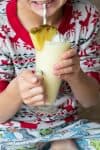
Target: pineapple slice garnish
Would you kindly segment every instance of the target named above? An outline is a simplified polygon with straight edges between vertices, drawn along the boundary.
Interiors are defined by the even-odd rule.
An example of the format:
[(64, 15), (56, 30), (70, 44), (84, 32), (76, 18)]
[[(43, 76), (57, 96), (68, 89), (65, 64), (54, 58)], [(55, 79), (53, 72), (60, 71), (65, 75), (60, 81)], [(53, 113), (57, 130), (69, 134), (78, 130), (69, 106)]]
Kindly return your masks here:
[(41, 25), (40, 27), (36, 27), (31, 29), (30, 31), (30, 35), (35, 48), (37, 49), (35, 50), (42, 50), (43, 47), (45, 42), (47, 41), (51, 41), (53, 37), (57, 34), (58, 31), (57, 31), (56, 27), (48, 25)]

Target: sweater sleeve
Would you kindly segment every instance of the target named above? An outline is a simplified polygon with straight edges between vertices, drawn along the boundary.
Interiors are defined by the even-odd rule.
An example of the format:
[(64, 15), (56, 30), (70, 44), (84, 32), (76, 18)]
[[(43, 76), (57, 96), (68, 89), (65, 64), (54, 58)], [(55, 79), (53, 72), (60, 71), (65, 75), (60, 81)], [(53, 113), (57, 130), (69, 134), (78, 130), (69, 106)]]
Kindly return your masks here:
[[(87, 26), (85, 26), (86, 24), (84, 26), (85, 20), (80, 22), (81, 26), (81, 35), (79, 47), (80, 64), (80, 65), (82, 69), (88, 76), (92, 76), (94, 78), (100, 83), (100, 15), (98, 10), (94, 7), (88, 6), (87, 9), (88, 10), (87, 13), (91, 13), (91, 17), (89, 18)], [(85, 15), (88, 16), (88, 14)]]
[(4, 90), (12, 79), (14, 78), (14, 73), (15, 75), (14, 70), (14, 69), (11, 57), (10, 56), (10, 55), (7, 44), (6, 45), (7, 41), (6, 43), (6, 38), (2, 36), (1, 35), (3, 34), (0, 34), (0, 92)]

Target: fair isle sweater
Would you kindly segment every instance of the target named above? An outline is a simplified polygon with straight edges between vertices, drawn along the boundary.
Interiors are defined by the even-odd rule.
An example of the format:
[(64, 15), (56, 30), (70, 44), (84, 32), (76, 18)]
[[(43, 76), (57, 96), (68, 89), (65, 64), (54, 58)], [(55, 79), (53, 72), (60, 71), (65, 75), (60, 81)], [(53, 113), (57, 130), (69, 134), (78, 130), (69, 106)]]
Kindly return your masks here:
[[(100, 15), (98, 11), (95, 6), (91, 4), (88, 0), (73, 0), (66, 3), (63, 13), (63, 17), (58, 29), (60, 33), (62, 33), (70, 42), (78, 47), (77, 52), (80, 58), (80, 65), (82, 69), (86, 74), (95, 78), (100, 83), (100, 43), (98, 43), (99, 34), (100, 26)], [(4, 90), (12, 79), (18, 75), (23, 69), (28, 69), (35, 70), (35, 52), (34, 43), (32, 44), (29, 34), (23, 26), (20, 21), (17, 15), (17, 0), (5, 0), (0, 3), (0, 91)], [(59, 90), (59, 93), (55, 102), (59, 110), (54, 114), (45, 114), (42, 112), (36, 112), (33, 110), (32, 114), (28, 112), (28, 107), (26, 112), (25, 105), (20, 112), (18, 112), (14, 118), (14, 120), (21, 120), (21, 126), (25, 126), (29, 125), (28, 128), (40, 128), (49, 126), (50, 127), (73, 121), (77, 118), (77, 101), (67, 82), (63, 81)], [(31, 124), (27, 124), (27, 123), (31, 121)], [(22, 123), (23, 119), (25, 123)], [(22, 112), (22, 117), (21, 115)]]

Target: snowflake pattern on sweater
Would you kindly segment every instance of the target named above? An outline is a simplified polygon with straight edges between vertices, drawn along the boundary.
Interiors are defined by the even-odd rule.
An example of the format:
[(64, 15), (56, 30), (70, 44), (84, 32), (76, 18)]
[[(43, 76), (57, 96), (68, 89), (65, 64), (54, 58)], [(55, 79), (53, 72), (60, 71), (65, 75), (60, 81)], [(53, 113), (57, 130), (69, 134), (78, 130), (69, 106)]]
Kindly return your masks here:
[[(80, 58), (80, 65), (83, 71), (87, 73), (88, 75), (93, 77), (100, 81), (100, 45), (98, 42), (100, 26), (100, 15), (97, 9), (87, 0), (74, 0), (66, 3), (64, 10), (64, 15), (58, 29), (70, 42), (78, 47), (77, 51)], [(35, 50), (31, 40), (28, 33), (22, 25), (16, 14), (17, 0), (7, 0), (0, 2), (0, 58), (0, 91), (4, 90), (11, 80), (15, 77), (24, 69), (28, 69), (35, 70)], [(77, 101), (74, 96), (68, 84), (64, 82), (62, 82), (56, 102), (55, 102), (59, 109), (57, 113), (52, 115), (52, 114), (42, 114), (32, 112), (28, 113), (28, 108), (23, 107), (21, 111), (17, 113), (14, 119), (24, 120), (22, 115), (20, 118), (18, 114), (20, 114), (23, 110), (24, 117), (26, 112), (29, 116), (24, 119), (25, 122), (25, 119), (30, 122), (29, 118), (31, 118), (32, 123), (35, 124), (37, 129), (45, 124), (45, 126), (51, 126), (51, 121), (53, 121), (52, 126), (56, 126), (61, 119), (60, 124), (67, 122), (74, 121), (76, 117), (77, 107)], [(29, 117), (33, 113), (34, 115), (33, 117)]]

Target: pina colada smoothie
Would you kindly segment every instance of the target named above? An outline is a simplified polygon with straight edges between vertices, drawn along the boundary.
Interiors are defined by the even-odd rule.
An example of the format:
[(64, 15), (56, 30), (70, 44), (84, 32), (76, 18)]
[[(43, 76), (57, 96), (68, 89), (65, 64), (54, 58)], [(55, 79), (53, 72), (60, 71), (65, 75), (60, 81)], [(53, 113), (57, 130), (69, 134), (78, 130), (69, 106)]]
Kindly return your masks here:
[(61, 81), (58, 77), (54, 75), (53, 70), (54, 64), (56, 64), (60, 59), (61, 54), (65, 51), (69, 49), (71, 46), (71, 44), (62, 36), (64, 35), (59, 34), (58, 30), (53, 26), (47, 25), (40, 25), (42, 26), (31, 29), (30, 34), (33, 44), (36, 50), (36, 72), (40, 74), (41, 73), (42, 73), (44, 80), (44, 84), (46, 92), (47, 98), (48, 98), (47, 101), (48, 105), (44, 106), (42, 106), (35, 109), (39, 109), (37, 110), (48, 113), (55, 113), (57, 110), (55, 106), (53, 106), (54, 101), (55, 102), (59, 89)]
[[(43, 6), (43, 25), (41, 25), (38, 27), (32, 28), (30, 31), (30, 35), (34, 46), (36, 50), (36, 72), (38, 73), (42, 73), (44, 80), (44, 84), (46, 92), (48, 99), (47, 103), (49, 104), (47, 108), (47, 105), (38, 107), (37, 109), (41, 112), (51, 113), (55, 113), (57, 111), (56, 107), (52, 105), (56, 99), (59, 89), (61, 82), (62, 81), (53, 74), (53, 70), (54, 64), (56, 64), (59, 60), (62, 53), (70, 48), (70, 43), (62, 39), (63, 36), (59, 34), (59, 33), (56, 27), (48, 25), (47, 22), (47, 17), (46, 4), (44, 1)], [(57, 39), (58, 36), (58, 40), (56, 41), (53, 39)], [(51, 108), (50, 106), (51, 104)]]
[(43, 73), (44, 83), (46, 91), (48, 98), (48, 103), (50, 104), (54, 104), (52, 103), (56, 100), (56, 96), (57, 96), (61, 81), (60, 79), (56, 77), (53, 73), (53, 68), (54, 64), (56, 64), (59, 60), (62, 53), (70, 48), (70, 43), (68, 42), (48, 42), (46, 41), (42, 50), (40, 51), (36, 51), (36, 70)]

